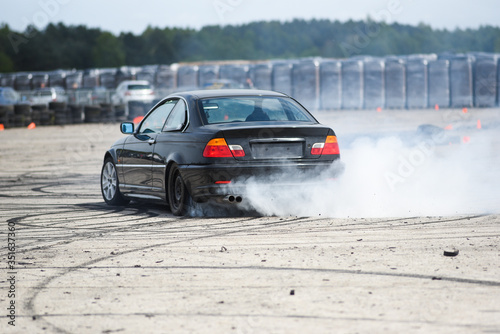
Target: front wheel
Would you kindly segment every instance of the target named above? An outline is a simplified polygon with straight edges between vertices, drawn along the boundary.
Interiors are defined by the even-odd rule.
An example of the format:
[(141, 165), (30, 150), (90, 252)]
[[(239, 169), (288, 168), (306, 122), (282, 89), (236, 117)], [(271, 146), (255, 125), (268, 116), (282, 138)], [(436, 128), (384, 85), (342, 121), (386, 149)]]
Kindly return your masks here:
[(176, 216), (181, 216), (187, 213), (191, 198), (184, 183), (183, 179), (177, 166), (174, 164), (171, 168), (169, 173), (167, 189), (168, 193), (168, 199), (170, 208), (172, 213)]
[(114, 206), (127, 204), (129, 202), (121, 193), (119, 187), (119, 182), (116, 167), (114, 163), (112, 158), (106, 158), (101, 173), (101, 189), (102, 195), (105, 201), (109, 205), (114, 205)]

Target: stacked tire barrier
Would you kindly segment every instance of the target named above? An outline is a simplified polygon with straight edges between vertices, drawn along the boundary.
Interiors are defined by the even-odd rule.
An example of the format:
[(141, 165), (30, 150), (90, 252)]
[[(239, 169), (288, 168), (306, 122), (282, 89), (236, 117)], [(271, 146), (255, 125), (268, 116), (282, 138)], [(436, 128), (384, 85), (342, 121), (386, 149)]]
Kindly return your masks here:
[(144, 116), (149, 110), (152, 106), (151, 104), (138, 101), (131, 101), (129, 102), (128, 103), (128, 118), (133, 120), (133, 119), (137, 117)]
[(342, 102), (341, 104), (343, 109), (362, 109), (364, 101), (364, 75), (363, 77), (364, 62), (360, 60), (350, 60), (342, 63), (341, 77), (342, 87), (341, 85), (342, 93)]
[(78, 124), (83, 123), (84, 117), (84, 106), (71, 104), (71, 105), (67, 106), (69, 107), (69, 111), (71, 115), (73, 124)]
[(48, 106), (50, 111), (54, 114), (54, 125), (61, 125), (72, 124), (72, 120), (71, 116), (68, 111), (67, 104), (64, 102), (50, 102)]
[(292, 69), (294, 64), (291, 62), (278, 62), (273, 65), (273, 70), (271, 74), (272, 76), (272, 85), (274, 90), (285, 93), (285, 94), (292, 95), (293, 91), (292, 73)]
[[(112, 105), (108, 104), (93, 106), (87, 106), (68, 104), (61, 102), (52, 102), (47, 105), (46, 104), (32, 105), (27, 104), (7, 105), (0, 105), (0, 124), (5, 128), (25, 127), (33, 123), (37, 126), (49, 126), (54, 125), (61, 126), (73, 124), (90, 123), (113, 123), (118, 121), (133, 120), (129, 117), (121, 116), (120, 119), (116, 116), (117, 111)], [(136, 113), (144, 115), (147, 110), (143, 107)]]
[(325, 61), (320, 63), (319, 71), (320, 81), (320, 100), (319, 102), (321, 107), (328, 110), (335, 109), (341, 109), (342, 80), (341, 82), (341, 61), (331, 60), (329, 61)]
[(406, 82), (407, 104), (407, 109), (421, 109), (427, 107), (428, 95), (428, 59), (417, 58), (415, 59), (411, 59), (407, 62), (406, 67)]
[(86, 105), (88, 106), (84, 106), (84, 119), (85, 123), (99, 123), (101, 120), (101, 107), (99, 106), (94, 106)]
[(385, 96), (384, 92), (385, 82), (385, 64), (383, 60), (377, 59), (369, 59), (364, 62), (364, 109), (374, 109), (379, 108), (385, 105)]
[(468, 57), (458, 57), (451, 59), (450, 66), (450, 99), (451, 107), (473, 107), (473, 93), (472, 60)]
[(0, 105), (0, 124), (1, 124), (6, 128), (10, 127), (10, 121), (14, 114), (14, 106), (12, 105)]
[(404, 62), (400, 59), (391, 59), (386, 61), (385, 68), (385, 107), (389, 109), (404, 109), (406, 105), (406, 68)]
[(497, 90), (499, 89), (498, 80), (498, 63), (494, 57), (486, 55), (476, 59), (474, 70), (474, 88), (475, 106), (480, 107), (493, 108), (496, 104)]
[(225, 80), (229, 80), (233, 82), (242, 83), (246, 81), (247, 76), (248, 68), (243, 66), (239, 66), (228, 64), (220, 66), (219, 71), (219, 78)]
[(306, 60), (298, 63), (292, 67), (292, 82), (294, 82), (292, 96), (293, 96), (308, 109), (313, 110), (318, 108), (317, 103), (319, 95), (319, 63), (312, 60)]
[(14, 105), (14, 109), (13, 126), (16, 127), (23, 127), (29, 125), (31, 122), (31, 106), (27, 104), (17, 104), (19, 105)]
[[(457, 108), (468, 107), (491, 108), (500, 106), (500, 54), (488, 53), (455, 54), (447, 53), (438, 55), (432, 54), (378, 57), (358, 56), (346, 59), (311, 58), (261, 61), (220, 61), (148, 66), (137, 73), (137, 77), (125, 76), (119, 71), (95, 70), (93, 78), (86, 78), (94, 85), (98, 84), (97, 76), (101, 75), (106, 88), (112, 90), (112, 82), (116, 83), (123, 79), (148, 79), (160, 94), (157, 99), (176, 91), (222, 87), (226, 81), (233, 87), (252, 87), (258, 89), (279, 91), (294, 97), (310, 109), (336, 110), (345, 109), (394, 109)], [(40, 119), (42, 123), (61, 125), (71, 123), (83, 122), (87, 123), (121, 121), (145, 114), (148, 110), (133, 101), (130, 105), (116, 106), (55, 106), (40, 111)], [(6, 122), (11, 126), (25, 124), (30, 116), (37, 119), (38, 115), (30, 115), (24, 106), (12, 111), (0, 113)], [(29, 82), (26, 73), (3, 75), (0, 85), (28, 87)], [(65, 86), (70, 87), (83, 81), (81, 72), (66, 75)], [(93, 100), (82, 98), (76, 93), (71, 103), (90, 104)]]
[(249, 68), (248, 76), (254, 87), (258, 87), (265, 90), (272, 90), (272, 65), (267, 63), (262, 64), (257, 64)]
[(49, 123), (50, 117), (48, 111), (48, 106), (44, 104), (40, 104), (40, 105), (31, 105), (32, 120), (35, 124), (44, 125), (48, 125)]
[(243, 84), (249, 80), (254, 88), (279, 91), (292, 96), (311, 110), (321, 109), (325, 110), (396, 109), (452, 108), (473, 107), (495, 107), (499, 105), (500, 87), (500, 54), (472, 54), (432, 54), (383, 57), (359, 56), (347, 59), (312, 58), (236, 64), (212, 63), (208, 64), (177, 65), (177, 87), (171, 87), (172, 91), (195, 87), (204, 88), (203, 84), (211, 80), (228, 79)]
[(429, 95), (429, 100), (428, 105), (431, 107), (435, 106), (442, 107), (446, 107), (450, 105), (450, 93), (449, 70), (449, 60), (434, 60), (429, 62), (428, 73), (428, 81), (429, 85), (428, 89)]
[(100, 118), (100, 122), (107, 123), (112, 123), (116, 121), (114, 108), (112, 104), (102, 104), (100, 105), (101, 109)]

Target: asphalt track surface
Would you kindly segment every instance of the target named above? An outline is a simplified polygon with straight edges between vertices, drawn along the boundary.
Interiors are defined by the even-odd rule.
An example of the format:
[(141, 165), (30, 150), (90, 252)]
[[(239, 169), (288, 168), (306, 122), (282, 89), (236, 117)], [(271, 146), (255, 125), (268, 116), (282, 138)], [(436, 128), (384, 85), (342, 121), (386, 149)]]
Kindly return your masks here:
[[(478, 213), (444, 216), (359, 218), (337, 217), (263, 216), (242, 213), (236, 216), (181, 218), (172, 216), (166, 207), (160, 204), (133, 203), (127, 207), (108, 207), (100, 196), (99, 179), (103, 153), (121, 135), (116, 124), (85, 124), (60, 127), (38, 127), (34, 130), (10, 129), (0, 132), (0, 207), (1, 223), (0, 333), (352, 333), (500, 333), (500, 216), (494, 213)], [(444, 256), (444, 250), (459, 249), (457, 256)], [(15, 303), (14, 326), (7, 307)], [(371, 125), (369, 117), (362, 117), (365, 129)], [(9, 251), (8, 236), (16, 247)], [(16, 255), (13, 263), (8, 262), (8, 254)], [(355, 114), (342, 114), (351, 122)]]

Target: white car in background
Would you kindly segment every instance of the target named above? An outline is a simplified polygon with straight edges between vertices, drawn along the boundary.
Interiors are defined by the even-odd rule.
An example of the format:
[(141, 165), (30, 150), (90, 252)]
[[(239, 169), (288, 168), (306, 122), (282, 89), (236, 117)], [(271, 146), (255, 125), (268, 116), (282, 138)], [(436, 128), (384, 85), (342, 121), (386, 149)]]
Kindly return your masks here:
[(129, 80), (121, 82), (116, 89), (115, 93), (112, 97), (112, 104), (115, 106), (124, 106), (125, 110), (125, 116), (129, 116), (129, 112), (130, 102), (136, 102), (148, 107), (149, 108), (151, 104), (155, 99), (155, 94), (153, 88), (148, 81), (142, 80)]
[(62, 87), (48, 87), (44, 88), (39, 88), (33, 91), (33, 92), (29, 99), (30, 103), (34, 105), (44, 104), (48, 105), (51, 102), (68, 102), (68, 97), (65, 91)]

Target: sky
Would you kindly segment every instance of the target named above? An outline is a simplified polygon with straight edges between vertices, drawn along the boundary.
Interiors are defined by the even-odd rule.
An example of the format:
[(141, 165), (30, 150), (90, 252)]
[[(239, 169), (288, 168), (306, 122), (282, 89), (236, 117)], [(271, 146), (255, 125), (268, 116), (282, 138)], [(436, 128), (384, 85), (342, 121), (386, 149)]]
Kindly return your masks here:
[(256, 21), (268, 20), (289, 21), (296, 19), (323, 19), (338, 20), (342, 22), (349, 20), (362, 20), (370, 17), (376, 21), (394, 22), (413, 25), (424, 23), (434, 28), (453, 30), (457, 28), (477, 28), (482, 25), (500, 26), (500, 0), (345, 0), (341, 1), (331, 0), (188, 0), (181, 1), (155, 0), (23, 0), (19, 1), (9, 0), (2, 3), (0, 15), (0, 23), (7, 23), (12, 30), (23, 31), (30, 24), (42, 29), (50, 22), (55, 23), (62, 22), (66, 25), (80, 25), (112, 32), (117, 35), (124, 31), (140, 34), (149, 26), (162, 28), (170, 27), (199, 29), (208, 25), (239, 25)]

